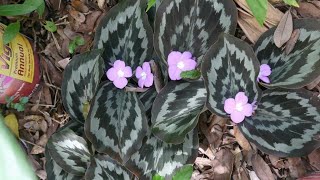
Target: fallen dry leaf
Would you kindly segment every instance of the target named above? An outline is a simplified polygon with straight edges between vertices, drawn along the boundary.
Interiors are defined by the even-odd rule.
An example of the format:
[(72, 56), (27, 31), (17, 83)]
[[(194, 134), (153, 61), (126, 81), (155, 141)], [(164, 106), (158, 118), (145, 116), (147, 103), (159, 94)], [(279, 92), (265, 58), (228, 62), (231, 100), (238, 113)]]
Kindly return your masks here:
[(231, 175), (233, 171), (234, 157), (233, 153), (228, 149), (222, 149), (216, 153), (216, 157), (212, 162), (212, 170), (213, 168), (214, 175), (213, 179), (231, 179)]
[(256, 174), (260, 179), (261, 180), (273, 180), (274, 178), (274, 176), (269, 166), (268, 165), (259, 154), (254, 154), (252, 157), (252, 165), (254, 170)]
[(97, 0), (98, 5), (100, 9), (104, 9), (105, 0)]
[(274, 33), (274, 41), (275, 45), (279, 48), (283, 46), (290, 38), (293, 30), (293, 21), (292, 16), (290, 10), (288, 10), (283, 16), (280, 21)]
[(269, 159), (271, 163), (273, 166), (274, 167), (278, 169), (284, 168), (285, 166), (284, 162), (282, 161), (284, 160), (278, 157), (273, 155), (269, 155)]
[(311, 153), (308, 155), (309, 163), (315, 168), (316, 168), (317, 171), (320, 171), (320, 149), (317, 149), (315, 150)]
[(89, 9), (82, 1), (78, 0), (72, 0), (71, 3), (72, 7), (73, 7), (78, 11), (82, 13), (86, 13), (90, 10)]
[(320, 18), (320, 9), (315, 5), (311, 3), (306, 2), (302, 2), (298, 5), (300, 5), (300, 7), (296, 9), (301, 16), (305, 18)]
[(73, 18), (74, 19), (80, 23), (84, 23), (86, 19), (85, 15), (82, 13), (76, 10), (72, 9), (70, 9), (69, 13)]
[(300, 157), (294, 157), (292, 158), (288, 158), (288, 163), (287, 161), (286, 165), (290, 172), (290, 176), (294, 178), (298, 178), (304, 176), (306, 173), (306, 168)]
[(253, 16), (243, 10), (239, 8), (238, 9), (238, 23), (241, 28), (244, 32), (247, 38), (253, 43), (255, 43), (258, 39), (264, 32), (268, 30), (265, 26), (260, 26), (260, 25)]
[(234, 126), (234, 135), (238, 143), (243, 149), (243, 150), (248, 151), (252, 150), (251, 146), (249, 142), (243, 135), (237, 126)]
[(290, 38), (286, 44), (285, 49), (285, 54), (288, 55), (293, 50), (298, 39), (300, 35), (300, 29), (297, 29), (293, 30), (293, 31)]
[(58, 60), (58, 64), (59, 64), (61, 68), (65, 69), (65, 68), (70, 61), (71, 61), (70, 57), (63, 59), (59, 61)]

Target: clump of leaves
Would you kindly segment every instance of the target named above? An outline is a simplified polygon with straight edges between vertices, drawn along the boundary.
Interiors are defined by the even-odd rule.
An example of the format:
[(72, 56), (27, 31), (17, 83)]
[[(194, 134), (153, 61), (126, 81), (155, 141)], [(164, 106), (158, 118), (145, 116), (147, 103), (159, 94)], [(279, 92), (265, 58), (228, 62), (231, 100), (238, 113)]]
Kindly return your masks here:
[(25, 106), (27, 102), (28, 104), (29, 98), (27, 97), (22, 97), (18, 100), (20, 101), (16, 103), (13, 102), (15, 98), (14, 96), (9, 97), (8, 95), (5, 99), (6, 99), (6, 104), (7, 108), (11, 108), (15, 109), (19, 112), (21, 112), (25, 110)]
[[(75, 56), (65, 69), (62, 90), (63, 103), (72, 120), (68, 125), (57, 132), (48, 141), (46, 155), (48, 160), (46, 166), (48, 179), (55, 179), (59, 177), (74, 179), (109, 179), (131, 179), (135, 177), (142, 179), (151, 179), (155, 173), (168, 179), (174, 178), (174, 173), (184, 165), (193, 163), (197, 156), (198, 146), (198, 133), (196, 127), (199, 116), (204, 110), (208, 109), (217, 115), (233, 119), (233, 113), (238, 117), (243, 108), (243, 103), (251, 108), (250, 113), (244, 113), (242, 121), (237, 124), (244, 135), (262, 150), (280, 156), (291, 156), (304, 155), (320, 145), (314, 138), (320, 132), (320, 102), (309, 92), (300, 88), (311, 82), (320, 75), (317, 71), (320, 62), (318, 56), (320, 37), (320, 23), (316, 20), (296, 20), (293, 28), (300, 29), (301, 33), (291, 54), (286, 54), (272, 43), (273, 28), (265, 33), (257, 43), (254, 51), (251, 46), (233, 36), (236, 28), (237, 16), (236, 6), (232, 0), (183, 1), (177, 0), (163, 0), (156, 11), (153, 33), (146, 12), (147, 0), (121, 1), (102, 19), (95, 36), (94, 50)], [(160, 77), (154, 70), (154, 79), (161, 77), (168, 78), (168, 74), (174, 73), (170, 67), (175, 62), (168, 62), (171, 52), (184, 52), (188, 59), (201, 73), (200, 78), (198, 71), (181, 73), (188, 80), (166, 81), (164, 87), (159, 87), (159, 93), (153, 86), (142, 91), (133, 91), (140, 85), (136, 78), (130, 78), (139, 67), (140, 76), (146, 78), (150, 74), (143, 65), (153, 59), (162, 73)], [(267, 64), (272, 70), (271, 75), (260, 74), (261, 64)], [(256, 80), (267, 75), (271, 83), (261, 83)], [(176, 62), (174, 69), (183, 68), (185, 64)], [(227, 112), (225, 108), (227, 99), (231, 104)], [(108, 80), (100, 82), (104, 75), (106, 71)], [(239, 92), (242, 98), (235, 97)], [(230, 113), (230, 109), (238, 111)]]
[(73, 54), (78, 46), (81, 46), (85, 44), (85, 43), (84, 39), (80, 36), (77, 36), (73, 39), (72, 39), (68, 46), (69, 52), (69, 53)]

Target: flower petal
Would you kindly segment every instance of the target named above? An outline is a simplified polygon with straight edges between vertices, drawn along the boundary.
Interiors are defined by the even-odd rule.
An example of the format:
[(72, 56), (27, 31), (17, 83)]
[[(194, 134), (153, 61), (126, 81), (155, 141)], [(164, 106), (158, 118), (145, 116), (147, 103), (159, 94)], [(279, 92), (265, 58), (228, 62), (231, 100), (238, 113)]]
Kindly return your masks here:
[(153, 84), (153, 74), (151, 73), (149, 74), (148, 74), (146, 79), (145, 80), (144, 86), (147, 87), (151, 87)]
[(122, 89), (127, 85), (128, 81), (126, 78), (118, 78), (114, 81), (113, 82), (113, 83), (117, 88)]
[(177, 64), (180, 59), (182, 54), (181, 53), (181, 52), (176, 51), (172, 51), (168, 56), (168, 63), (169, 67), (173, 65)]
[(244, 92), (238, 92), (235, 97), (235, 99), (236, 103), (240, 103), (245, 104), (248, 102), (248, 98), (245, 94)]
[(224, 105), (224, 109), (226, 113), (230, 114), (235, 110), (236, 104), (235, 100), (233, 98), (229, 98), (225, 100)]
[(266, 83), (270, 83), (270, 79), (268, 77), (264, 76), (260, 77), (260, 80)]
[(146, 74), (147, 74), (151, 73), (151, 69), (150, 64), (149, 62), (144, 62), (142, 66), (143, 69)]
[(136, 78), (139, 79), (141, 78), (141, 74), (143, 71), (141, 67), (139, 66), (138, 66), (135, 73)]
[(169, 71), (168, 69), (169, 76), (171, 80), (177, 80), (176, 73), (177, 71), (181, 71), (175, 66), (169, 66)]
[(106, 74), (108, 79), (111, 81), (113, 81), (118, 78), (116, 69), (114, 68), (110, 68), (107, 72)]
[(243, 115), (245, 115), (247, 117), (252, 116), (253, 110), (253, 106), (251, 104), (247, 104), (243, 106), (243, 110), (241, 111)]
[(132, 71), (131, 67), (127, 66), (123, 68), (124, 76), (125, 77), (130, 78), (128, 77), (132, 77)]
[(192, 53), (188, 51), (186, 51), (182, 53), (182, 57), (180, 58), (185, 59), (191, 59), (192, 57)]
[(125, 62), (121, 60), (116, 60), (113, 65), (113, 67), (117, 69), (121, 69), (125, 67)]
[(238, 111), (234, 111), (231, 115), (230, 117), (231, 119), (234, 123), (238, 123), (242, 122), (245, 118), (245, 117), (242, 113)]
[(269, 76), (271, 74), (271, 70), (270, 66), (266, 64), (262, 64), (260, 67), (260, 74), (263, 76)]
[(197, 64), (195, 60), (191, 59), (184, 59), (183, 62), (184, 64), (183, 71), (194, 70), (195, 69)]
[(138, 85), (140, 88), (144, 88), (143, 87), (145, 83), (145, 80), (141, 78), (141, 79), (138, 80)]

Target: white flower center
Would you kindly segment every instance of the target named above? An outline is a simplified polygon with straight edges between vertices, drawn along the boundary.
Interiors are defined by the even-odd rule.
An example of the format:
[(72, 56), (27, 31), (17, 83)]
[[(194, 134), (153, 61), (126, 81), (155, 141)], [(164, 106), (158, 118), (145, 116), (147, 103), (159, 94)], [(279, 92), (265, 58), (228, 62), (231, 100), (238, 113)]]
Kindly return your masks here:
[(142, 72), (141, 75), (141, 77), (143, 80), (146, 79), (147, 74), (144, 72)]
[(121, 77), (119, 78), (124, 77), (124, 72), (121, 70), (120, 69), (117, 73), (118, 77)]
[(185, 66), (183, 62), (181, 60), (177, 65), (178, 68), (182, 70), (184, 67)]
[(242, 103), (236, 103), (236, 110), (240, 112), (243, 110), (243, 106)]

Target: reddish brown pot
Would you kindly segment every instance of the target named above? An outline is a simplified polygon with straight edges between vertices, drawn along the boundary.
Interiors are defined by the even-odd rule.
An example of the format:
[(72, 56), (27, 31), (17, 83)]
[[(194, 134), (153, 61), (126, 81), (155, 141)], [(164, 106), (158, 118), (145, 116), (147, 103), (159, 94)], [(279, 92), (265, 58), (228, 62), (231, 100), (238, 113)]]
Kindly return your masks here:
[[(25, 37), (19, 34), (12, 42), (7, 45), (3, 47), (0, 46), (3, 50), (3, 53), (0, 54), (0, 103), (4, 104), (6, 103), (5, 98), (6, 96), (11, 97), (11, 96), (15, 97), (15, 103), (22, 97), (30, 96), (37, 86), (40, 80), (39, 57), (36, 53), (33, 52), (33, 47), (31, 42)], [(0, 41), (2, 41), (2, 37), (4, 25), (0, 24)]]

